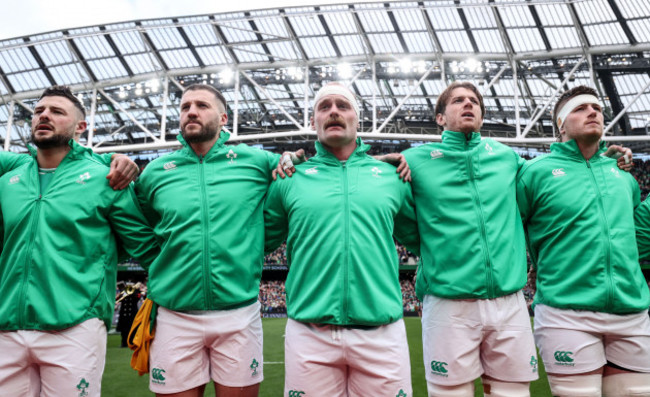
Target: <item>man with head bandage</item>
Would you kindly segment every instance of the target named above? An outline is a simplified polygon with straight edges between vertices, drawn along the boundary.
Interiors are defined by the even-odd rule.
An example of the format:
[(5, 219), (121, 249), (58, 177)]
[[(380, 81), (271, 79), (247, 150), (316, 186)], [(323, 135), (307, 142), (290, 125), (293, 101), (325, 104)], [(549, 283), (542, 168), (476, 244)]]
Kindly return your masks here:
[(606, 148), (601, 139), (603, 132), (603, 112), (596, 91), (589, 87), (579, 86), (564, 93), (557, 102), (552, 115), (561, 141), (551, 145), (551, 153), (528, 162), (519, 174), (517, 197), (528, 240), (530, 256), (537, 270), (537, 289), (534, 300), (535, 320), (535, 338), (544, 362), (553, 396), (650, 396), (650, 321), (648, 317), (650, 294), (639, 266), (639, 257), (636, 243), (634, 217), (640, 202), (639, 186), (631, 175), (618, 169), (615, 160), (602, 156)]
[(323, 87), (315, 96), (312, 126), (317, 131), (316, 156), (296, 167), (297, 171), (291, 179), (281, 179), (271, 184), (265, 206), (266, 251), (272, 251), (286, 238), (289, 269), (286, 285), (288, 319), (285, 335), (285, 396), (412, 396), (409, 354), (404, 325), (398, 261), (393, 236), (416, 253), (419, 245), (410, 185), (401, 181), (393, 166), (376, 160), (366, 153), (370, 149), (357, 136), (359, 121), (359, 107), (353, 93), (343, 85), (332, 83)]

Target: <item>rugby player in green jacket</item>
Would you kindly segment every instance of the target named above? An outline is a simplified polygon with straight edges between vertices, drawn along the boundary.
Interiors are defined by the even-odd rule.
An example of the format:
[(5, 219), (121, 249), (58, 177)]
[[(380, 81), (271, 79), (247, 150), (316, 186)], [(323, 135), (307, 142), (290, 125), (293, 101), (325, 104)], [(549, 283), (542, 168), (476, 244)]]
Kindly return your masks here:
[(90, 150), (77, 144), (74, 137), (86, 129), (85, 109), (67, 87), (56, 86), (45, 90), (35, 107), (32, 123), (32, 141), (37, 147), (23, 164), (4, 174), (0, 179), (0, 218), (3, 247), (0, 258), (0, 392), (2, 396), (62, 395), (67, 390), (83, 396), (100, 396), (101, 379), (104, 367), (107, 329), (112, 319), (119, 248), (146, 265), (159, 253), (159, 247), (138, 206), (132, 187), (113, 191), (105, 179), (110, 170)]
[(256, 396), (263, 378), (262, 329), (258, 297), (263, 261), (264, 236), (263, 201), (280, 156), (245, 145), (225, 145), (230, 135), (221, 128), (227, 123), (226, 100), (213, 86), (198, 84), (185, 88), (180, 105), (181, 149), (160, 157), (148, 164), (136, 184), (136, 191), (144, 213), (154, 227), (155, 234), (162, 242), (162, 253), (149, 268), (148, 296), (159, 305), (155, 336), (150, 353), (150, 389), (159, 395), (172, 396), (202, 396), (206, 384), (213, 379), (217, 396)]
[(410, 185), (400, 179), (394, 167), (373, 158), (366, 153), (369, 148), (357, 136), (359, 109), (353, 94), (341, 84), (331, 83), (323, 87), (315, 97), (312, 124), (318, 135), (317, 155), (297, 166), (292, 180), (284, 179), (271, 184), (265, 206), (266, 250), (274, 250), (286, 237), (289, 271), (286, 285), (288, 320), (285, 335), (285, 396), (411, 396), (410, 365), (404, 324), (402, 298), (398, 274), (398, 260), (392, 235), (417, 253), (417, 234)]
[(650, 396), (650, 320), (648, 316), (650, 294), (640, 268), (635, 236), (634, 213), (640, 202), (640, 190), (637, 182), (629, 173), (619, 170), (615, 160), (600, 155), (604, 152), (602, 106), (594, 89), (584, 86), (579, 86), (565, 92), (558, 100), (553, 112), (553, 118), (561, 142), (551, 144), (551, 154), (538, 157), (525, 165), (518, 177), (518, 200), (528, 239), (530, 255), (537, 272), (537, 288), (534, 300), (535, 320), (535, 338), (547, 372), (553, 396)]

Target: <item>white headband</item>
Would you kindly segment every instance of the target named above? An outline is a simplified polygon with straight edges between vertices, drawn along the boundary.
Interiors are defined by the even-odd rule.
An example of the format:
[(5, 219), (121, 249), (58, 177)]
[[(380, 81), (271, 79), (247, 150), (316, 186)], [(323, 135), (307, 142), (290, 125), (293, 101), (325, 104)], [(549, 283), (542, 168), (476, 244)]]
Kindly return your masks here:
[(322, 87), (317, 93), (314, 99), (314, 110), (320, 100), (324, 97), (328, 95), (340, 95), (346, 98), (351, 104), (358, 118), (359, 116), (359, 106), (352, 92), (345, 87), (341, 85), (337, 84), (329, 84)]
[(600, 106), (600, 102), (599, 102), (597, 97), (589, 94), (582, 94), (574, 97), (567, 101), (557, 116), (556, 123), (559, 129), (561, 129), (568, 115), (575, 109), (579, 106), (586, 104), (595, 104)]

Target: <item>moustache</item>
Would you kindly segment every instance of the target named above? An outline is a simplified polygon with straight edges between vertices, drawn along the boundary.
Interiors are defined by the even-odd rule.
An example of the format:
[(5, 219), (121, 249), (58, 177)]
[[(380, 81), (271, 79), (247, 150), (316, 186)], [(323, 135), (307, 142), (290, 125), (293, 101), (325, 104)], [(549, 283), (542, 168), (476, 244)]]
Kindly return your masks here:
[(332, 117), (325, 122), (324, 126), (325, 130), (331, 126), (339, 126), (343, 128), (345, 128), (345, 121), (340, 117)]

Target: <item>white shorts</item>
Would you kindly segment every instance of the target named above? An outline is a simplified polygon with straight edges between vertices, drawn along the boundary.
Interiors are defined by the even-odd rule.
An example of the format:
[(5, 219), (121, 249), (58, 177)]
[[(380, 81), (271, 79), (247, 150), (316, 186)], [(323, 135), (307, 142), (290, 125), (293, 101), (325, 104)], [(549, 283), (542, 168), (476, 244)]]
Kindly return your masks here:
[(14, 396), (45, 397), (67, 395), (72, 396), (97, 397), (101, 396), (101, 381), (105, 363), (107, 334), (104, 322), (94, 317), (68, 329), (53, 331), (19, 330), (15, 331), (0, 331), (0, 396)]
[(484, 374), (495, 379), (508, 382), (529, 382), (538, 378), (538, 361), (528, 313), (523, 294), (520, 292), (493, 299), (452, 300), (426, 295), (423, 304), (423, 314), (422, 318), (424, 361), (427, 383), (445, 386), (453, 386), (470, 382)]
[(190, 312), (178, 312), (159, 307), (156, 322), (155, 335), (150, 352), (150, 390), (155, 393), (167, 394), (180, 392), (198, 387), (207, 383), (212, 379), (217, 384), (230, 387), (245, 387), (260, 383), (263, 379), (263, 354), (262, 341), (263, 337), (259, 301), (251, 305), (233, 310)]
[(346, 328), (333, 325), (303, 323), (288, 318), (285, 335), (285, 397), (312, 396), (340, 397), (345, 396), (412, 396), (409, 353), (404, 323), (401, 319), (391, 324), (365, 329)]
[(650, 372), (650, 321), (647, 311), (625, 315), (580, 310), (560, 309), (537, 303), (535, 307), (535, 339), (547, 372), (554, 374), (580, 374), (598, 369), (609, 362), (626, 369), (639, 372)]

